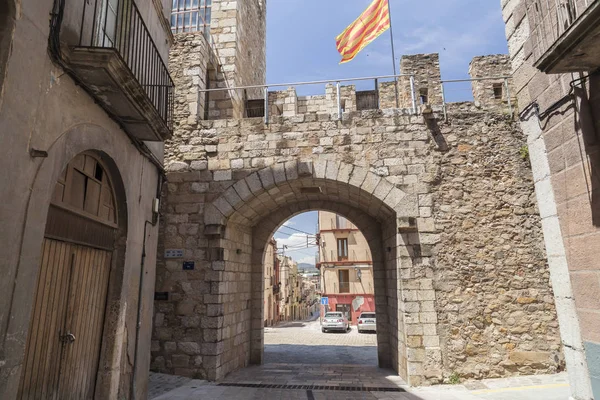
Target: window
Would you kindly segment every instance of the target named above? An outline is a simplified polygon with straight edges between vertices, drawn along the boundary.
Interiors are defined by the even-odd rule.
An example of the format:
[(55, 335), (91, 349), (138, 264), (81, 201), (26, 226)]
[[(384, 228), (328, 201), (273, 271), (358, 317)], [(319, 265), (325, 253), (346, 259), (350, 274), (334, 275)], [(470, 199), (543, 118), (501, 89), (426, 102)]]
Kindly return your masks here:
[(211, 10), (212, 0), (172, 0), (171, 28), (173, 33), (192, 32), (198, 31), (203, 32), (205, 37), (208, 39), (210, 35)]
[(419, 97), (422, 105), (423, 104), (427, 104), (428, 102), (428, 89), (426, 88), (422, 88), (420, 89), (419, 90)]
[(348, 259), (348, 240), (347, 238), (337, 239), (338, 249), (338, 261), (347, 261)]
[(114, 47), (117, 40), (117, 20), (119, 5), (119, 0), (103, 0), (101, 7), (101, 12), (99, 17), (98, 32), (98, 45), (102, 47)]
[(339, 293), (348, 293), (350, 292), (349, 271), (350, 270), (345, 269), (343, 270), (339, 270), (338, 272), (339, 284)]
[(503, 84), (501, 83), (497, 83), (493, 84), (494, 99), (501, 100), (499, 99), (503, 99)]
[(560, 13), (560, 17), (562, 21), (562, 26), (563, 30), (567, 30), (572, 23), (574, 22), (577, 17), (577, 14), (575, 4), (573, 0), (559, 0)]
[(55, 186), (52, 202), (57, 205), (79, 211), (98, 218), (102, 221), (112, 224), (116, 224), (116, 212), (112, 187), (106, 173), (100, 163), (93, 157), (89, 155), (80, 154), (71, 161), (57, 182)]

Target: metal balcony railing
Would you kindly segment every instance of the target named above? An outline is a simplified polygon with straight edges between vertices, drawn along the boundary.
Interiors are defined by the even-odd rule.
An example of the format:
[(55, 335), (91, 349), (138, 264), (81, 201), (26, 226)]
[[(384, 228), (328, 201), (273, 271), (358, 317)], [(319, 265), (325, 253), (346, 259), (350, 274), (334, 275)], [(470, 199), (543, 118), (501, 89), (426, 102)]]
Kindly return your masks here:
[(79, 47), (115, 49), (125, 63), (165, 124), (172, 130), (173, 124), (174, 84), (136, 4), (133, 0), (88, 0), (84, 2), (79, 41)]
[(339, 293), (349, 293), (350, 291), (350, 282), (339, 282)]

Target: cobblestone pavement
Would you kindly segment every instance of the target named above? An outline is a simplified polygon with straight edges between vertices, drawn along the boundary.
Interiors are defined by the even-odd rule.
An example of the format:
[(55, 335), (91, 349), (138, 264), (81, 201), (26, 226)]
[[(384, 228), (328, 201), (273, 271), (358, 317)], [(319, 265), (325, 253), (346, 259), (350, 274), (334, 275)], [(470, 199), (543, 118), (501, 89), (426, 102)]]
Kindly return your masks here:
[(366, 365), (377, 366), (376, 335), (372, 333), (359, 333), (354, 326), (349, 333), (332, 332), (326, 333), (321, 332), (320, 324), (317, 320), (309, 322), (297, 322), (285, 324), (274, 328), (265, 328), (265, 364), (274, 363), (307, 364), (339, 364)]
[(150, 380), (149, 400), (195, 400), (216, 399), (239, 400), (398, 400), (566, 400), (570, 397), (566, 373), (554, 375), (523, 377), (468, 382), (462, 385), (410, 388), (391, 370), (381, 369), (376, 366), (377, 360), (376, 338), (374, 334), (359, 334), (355, 328), (349, 333), (321, 333), (319, 321), (289, 323), (277, 327), (265, 329), (265, 364), (261, 366), (252, 366), (233, 373), (218, 383), (151, 373)]

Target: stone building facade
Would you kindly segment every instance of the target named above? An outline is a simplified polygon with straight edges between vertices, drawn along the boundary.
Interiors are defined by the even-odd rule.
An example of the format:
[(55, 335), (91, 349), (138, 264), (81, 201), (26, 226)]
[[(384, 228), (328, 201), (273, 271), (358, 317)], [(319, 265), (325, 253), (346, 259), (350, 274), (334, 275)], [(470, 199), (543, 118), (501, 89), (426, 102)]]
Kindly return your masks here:
[(264, 326), (271, 326), (279, 320), (279, 302), (276, 301), (278, 289), (278, 283), (276, 279), (279, 275), (275, 272), (278, 267), (277, 256), (277, 243), (273, 238), (269, 243), (266, 249), (264, 263), (264, 292), (263, 296), (264, 302)]
[(327, 297), (328, 301), (327, 306), (322, 306), (322, 316), (328, 311), (340, 311), (345, 312), (351, 324), (357, 324), (361, 312), (375, 311), (374, 285), (373, 277), (372, 256), (366, 239), (355, 225), (344, 217), (331, 212), (318, 211), (318, 229), (319, 261), (316, 268), (320, 269), (322, 297)]
[(132, 59), (124, 57), (124, 49), (106, 45), (116, 32), (105, 31), (107, 40), (91, 35), (95, 21), (89, 14), (96, 2), (67, 2), (62, 9), (55, 0), (8, 0), (0, 4), (0, 142), (1, 190), (0, 303), (0, 399), (49, 398), (53, 394), (61, 398), (146, 399), (147, 390), (158, 224), (157, 203), (162, 179), (163, 140), (170, 135), (168, 91), (172, 89), (166, 65), (172, 38), (167, 18), (168, 1), (137, 0), (137, 9), (123, 7), (138, 24), (135, 33), (154, 47), (138, 60), (157, 72), (146, 80), (134, 71)]
[(281, 290), (280, 302), (279, 304), (281, 317), (279, 321), (295, 321), (298, 317), (298, 310), (299, 304), (298, 299), (299, 289), (298, 264), (290, 257), (281, 255), (279, 256), (280, 264)]
[(573, 399), (579, 400), (600, 399), (600, 269), (598, 262), (600, 233), (598, 219), (598, 124), (600, 112), (599, 76), (597, 72), (600, 65), (600, 45), (598, 41), (600, 3), (596, 1), (567, 1), (549, 2), (514, 0), (501, 0), (514, 80), (515, 93), (518, 98), (521, 126), (526, 136), (540, 212), (561, 332), (561, 336)]

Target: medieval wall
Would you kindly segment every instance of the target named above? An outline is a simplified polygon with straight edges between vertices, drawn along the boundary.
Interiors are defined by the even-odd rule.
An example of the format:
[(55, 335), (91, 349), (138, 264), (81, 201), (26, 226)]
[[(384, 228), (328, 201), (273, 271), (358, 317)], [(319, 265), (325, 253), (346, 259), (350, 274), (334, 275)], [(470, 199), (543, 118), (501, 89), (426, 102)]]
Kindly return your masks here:
[[(449, 147), (439, 161), (432, 209), (426, 209), (425, 214), (433, 213), (437, 227), (441, 233), (441, 243), (437, 248), (437, 267), (433, 269), (440, 333), (445, 367), (465, 378), (499, 377), (515, 373), (555, 372), (563, 366), (558, 325), (545, 256), (539, 215), (533, 191), (533, 182), (528, 157), (522, 152), (524, 136), (509, 118), (489, 113), (452, 112), (450, 123), (453, 129), (445, 136)], [(424, 251), (435, 251), (425, 246)]]

